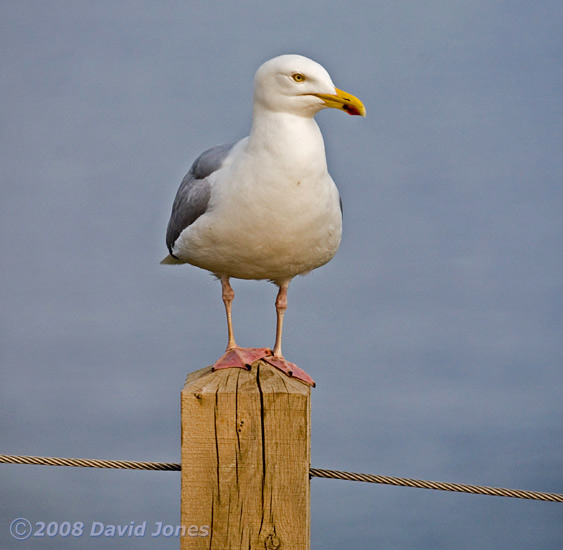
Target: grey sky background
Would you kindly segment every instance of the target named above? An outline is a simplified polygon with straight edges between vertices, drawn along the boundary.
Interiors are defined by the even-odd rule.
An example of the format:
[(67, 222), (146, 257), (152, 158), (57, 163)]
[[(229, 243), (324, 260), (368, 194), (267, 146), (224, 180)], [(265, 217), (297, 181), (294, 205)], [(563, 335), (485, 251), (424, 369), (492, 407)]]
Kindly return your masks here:
[[(562, 51), (563, 5), (559, 2), (450, 1), (306, 2), (0, 2), (1, 218), (0, 453), (177, 462), (180, 458), (179, 396), (187, 373), (212, 363), (225, 350), (226, 328), (219, 284), (201, 269), (161, 267), (167, 219), (181, 178), (202, 149), (246, 136), (250, 126), (252, 83), (257, 66), (281, 53), (301, 53), (323, 64), (339, 87), (361, 98), (369, 111), (366, 120), (329, 110), (316, 116), (325, 137), (329, 166), (344, 201), (344, 237), (338, 256), (324, 268), (291, 283), (283, 352), (317, 380), (313, 401), (312, 464), (316, 467), (563, 493), (563, 322)], [(312, 483), (312, 549), (554, 549), (563, 547), (562, 505), (314, 479)], [(32, 522), (179, 523), (179, 474), (2, 465), (0, 469), (0, 548), (178, 548), (178, 539), (43, 538), (19, 543), (8, 534), (11, 520), (24, 516)], [(236, 341), (247, 346), (273, 346), (275, 287), (267, 283), (234, 281)]]

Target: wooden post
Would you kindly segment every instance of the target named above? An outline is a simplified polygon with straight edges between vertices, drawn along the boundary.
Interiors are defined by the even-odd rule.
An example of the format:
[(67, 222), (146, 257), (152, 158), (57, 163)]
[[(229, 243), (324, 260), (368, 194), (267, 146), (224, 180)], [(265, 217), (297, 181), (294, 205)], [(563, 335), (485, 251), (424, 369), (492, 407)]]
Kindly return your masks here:
[(259, 361), (253, 365), (251, 371), (235, 368), (212, 372), (210, 366), (188, 375), (182, 394), (182, 465), (181, 524), (185, 530), (180, 549), (241, 550), (310, 550), (310, 387), (287, 376), (266, 363)]

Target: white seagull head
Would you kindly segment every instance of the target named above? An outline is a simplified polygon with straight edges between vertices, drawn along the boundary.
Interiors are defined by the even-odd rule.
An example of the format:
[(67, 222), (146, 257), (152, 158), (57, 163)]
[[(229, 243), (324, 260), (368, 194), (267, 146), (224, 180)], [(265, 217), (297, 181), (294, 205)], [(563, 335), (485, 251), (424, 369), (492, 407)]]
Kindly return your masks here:
[(365, 116), (365, 107), (359, 99), (335, 87), (328, 72), (321, 65), (310, 59), (303, 56), (287, 54), (276, 57), (262, 64), (256, 73), (254, 83), (254, 104), (256, 108), (279, 112), (284, 112), (307, 117), (312, 117), (320, 110), (326, 108), (335, 108), (345, 111), (349, 114)]

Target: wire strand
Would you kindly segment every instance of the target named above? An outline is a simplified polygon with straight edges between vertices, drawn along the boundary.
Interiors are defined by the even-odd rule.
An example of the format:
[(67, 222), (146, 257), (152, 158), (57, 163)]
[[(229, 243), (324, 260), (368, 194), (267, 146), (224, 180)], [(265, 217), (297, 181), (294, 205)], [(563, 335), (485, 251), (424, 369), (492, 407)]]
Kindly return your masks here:
[(311, 468), (310, 475), (315, 477), (384, 484), (397, 486), (410, 487), (485, 495), (537, 500), (553, 502), (563, 502), (563, 494), (549, 493), (535, 491), (519, 490), (491, 487), (442, 482), (421, 480), (378, 475), (354, 473), (338, 471)]
[[(409, 487), (485, 495), (555, 502), (563, 502), (563, 494), (501, 488), (403, 478), (323, 469), (310, 468), (310, 477), (346, 480)], [(0, 463), (60, 466), (141, 470), (164, 471), (181, 471), (181, 464), (175, 463), (88, 459), (9, 455), (0, 455)]]
[(0, 455), (0, 463), (7, 463), (39, 465), (80, 467), (99, 468), (122, 469), (148, 470), (161, 471), (181, 471), (181, 465), (176, 463), (148, 462), (113, 460), (87, 459), (77, 458), (42, 457), (36, 456)]

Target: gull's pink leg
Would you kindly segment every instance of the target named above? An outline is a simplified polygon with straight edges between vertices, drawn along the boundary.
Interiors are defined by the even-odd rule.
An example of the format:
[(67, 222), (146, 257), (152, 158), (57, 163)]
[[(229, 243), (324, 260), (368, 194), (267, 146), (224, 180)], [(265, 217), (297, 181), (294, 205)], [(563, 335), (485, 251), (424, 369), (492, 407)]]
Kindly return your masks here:
[(225, 307), (227, 319), (228, 327), (228, 341), (227, 350), (237, 347), (234, 337), (234, 333), (232, 325), (232, 304), (234, 297), (234, 291), (231, 286), (229, 280), (229, 276), (221, 276), (222, 293), (222, 297)]
[(279, 286), (279, 291), (275, 301), (277, 315), (276, 338), (273, 353), (274, 357), (279, 358), (283, 358), (281, 346), (282, 341), (283, 323), (284, 315), (287, 308), (287, 294), (289, 283), (289, 281)]
[(234, 292), (229, 282), (229, 276), (221, 276), (222, 294), (227, 317), (228, 329), (228, 343), (225, 354), (213, 365), (212, 370), (217, 370), (227, 368), (238, 368), (249, 369), (252, 363), (266, 356), (271, 355), (271, 351), (266, 348), (239, 348), (235, 342), (232, 324), (232, 315), (231, 310), (234, 297)]
[(264, 358), (265, 361), (290, 376), (298, 379), (314, 387), (316, 382), (304, 371), (296, 365), (288, 361), (283, 357), (281, 348), (283, 327), (283, 320), (285, 312), (287, 308), (287, 295), (289, 280), (279, 285), (279, 291), (276, 300), (277, 323), (276, 332), (276, 339), (273, 351), (273, 357)]

